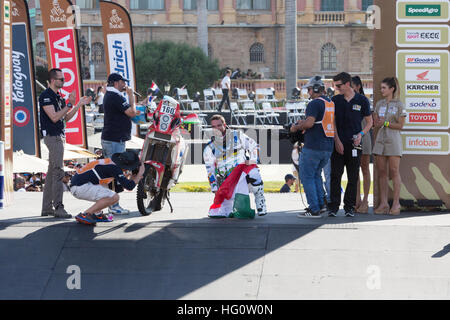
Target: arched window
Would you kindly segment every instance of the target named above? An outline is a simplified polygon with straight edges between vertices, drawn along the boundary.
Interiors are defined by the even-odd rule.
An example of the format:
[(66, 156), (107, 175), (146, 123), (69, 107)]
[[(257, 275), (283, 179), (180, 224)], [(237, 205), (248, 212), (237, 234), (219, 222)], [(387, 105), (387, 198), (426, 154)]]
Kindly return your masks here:
[(333, 71), (337, 69), (337, 51), (335, 46), (331, 43), (326, 43), (328, 44), (323, 45), (321, 49), (321, 70), (324, 71)]
[(36, 55), (44, 60), (46, 60), (46, 47), (45, 42), (40, 42), (36, 44)]
[(250, 48), (250, 62), (253, 63), (264, 62), (264, 46), (260, 43), (254, 43)]
[(92, 44), (92, 59), (94, 64), (97, 64), (104, 63), (104, 48), (103, 44), (99, 42), (96, 42)]

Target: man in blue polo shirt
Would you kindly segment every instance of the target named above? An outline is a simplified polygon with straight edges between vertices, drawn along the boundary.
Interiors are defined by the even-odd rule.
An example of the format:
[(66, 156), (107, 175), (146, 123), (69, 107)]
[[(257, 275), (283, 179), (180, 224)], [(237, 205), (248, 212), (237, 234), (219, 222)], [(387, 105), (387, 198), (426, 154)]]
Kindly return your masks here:
[(309, 82), (303, 87), (308, 89), (308, 93), (312, 101), (307, 105), (306, 112), (306, 118), (291, 126), (290, 131), (293, 132), (305, 130), (304, 137), (304, 145), (299, 160), (299, 171), (301, 183), (303, 184), (309, 208), (303, 213), (298, 214), (298, 217), (321, 218), (321, 213), (325, 211), (323, 182), (321, 173), (323, 168), (329, 160), (333, 150), (335, 129), (334, 128), (334, 105), (325, 94), (325, 86), (320, 76), (315, 76), (309, 80)]
[[(106, 92), (103, 99), (104, 115), (104, 126), (102, 131), (101, 140), (104, 158), (111, 158), (114, 153), (123, 153), (126, 149), (125, 145), (127, 141), (131, 139), (132, 118), (136, 116), (135, 100), (133, 93), (133, 89), (127, 86), (128, 80), (116, 73), (111, 73), (108, 78)], [(119, 202), (109, 207), (109, 212), (115, 214), (128, 214), (129, 210), (124, 209), (120, 207)], [(123, 92), (126, 92), (127, 98), (123, 95)]]
[[(344, 196), (344, 205), (345, 215), (349, 217), (354, 217), (354, 209), (356, 202), (357, 186), (360, 164), (360, 158), (362, 153), (361, 142), (362, 136), (368, 133), (373, 124), (370, 108), (370, 103), (366, 97), (354, 91), (351, 86), (351, 77), (349, 73), (342, 72), (333, 78), (334, 84), (336, 88), (340, 93), (332, 98), (335, 105), (335, 118), (336, 122), (335, 149), (331, 157), (331, 203), (328, 204), (329, 212), (329, 216), (336, 216), (341, 202), (341, 181), (344, 169), (346, 168), (348, 180)], [(366, 121), (366, 126), (362, 129), (361, 122), (364, 118)]]
[(82, 97), (75, 106), (76, 96), (75, 91), (69, 94), (68, 99), (69, 103), (66, 103), (63, 97), (62, 98), (58, 91), (64, 87), (64, 75), (61, 69), (54, 68), (49, 71), (49, 87), (41, 93), (39, 97), (40, 119), (40, 130), (45, 144), (49, 151), (49, 164), (44, 187), (41, 215), (46, 216), (52, 215), (59, 218), (69, 218), (72, 216), (65, 211), (63, 203), (63, 198), (64, 184), (62, 180), (65, 175), (63, 169), (63, 161), (65, 138), (65, 122), (69, 121), (77, 112), (82, 105), (87, 104), (91, 101), (91, 97)]

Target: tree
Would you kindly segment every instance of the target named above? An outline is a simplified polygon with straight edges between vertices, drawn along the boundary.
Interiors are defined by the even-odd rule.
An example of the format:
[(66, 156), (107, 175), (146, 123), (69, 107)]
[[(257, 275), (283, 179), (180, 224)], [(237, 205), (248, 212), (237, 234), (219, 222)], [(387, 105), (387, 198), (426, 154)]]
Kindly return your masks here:
[(142, 43), (136, 46), (135, 52), (137, 87), (138, 92), (146, 94), (146, 90), (150, 85), (153, 79), (162, 92), (166, 83), (170, 83), (171, 88), (186, 86), (189, 92), (200, 92), (204, 89), (212, 86), (214, 82), (219, 79), (219, 67), (216, 60), (210, 61), (200, 48), (196, 47), (192, 47), (186, 44), (178, 44), (168, 41)]

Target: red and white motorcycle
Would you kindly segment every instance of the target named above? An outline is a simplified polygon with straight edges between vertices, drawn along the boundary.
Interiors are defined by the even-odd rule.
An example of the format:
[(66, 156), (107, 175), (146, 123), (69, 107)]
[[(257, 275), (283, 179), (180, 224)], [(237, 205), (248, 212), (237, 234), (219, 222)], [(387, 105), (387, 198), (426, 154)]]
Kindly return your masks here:
[(182, 171), (186, 158), (189, 146), (181, 135), (181, 126), (184, 124), (199, 124), (200, 122), (196, 114), (181, 115), (179, 102), (169, 96), (164, 96), (155, 111), (149, 115), (150, 121), (153, 121), (148, 130), (140, 156), (141, 162), (145, 163), (145, 171), (144, 176), (138, 184), (137, 193), (137, 205), (139, 210), (142, 215), (148, 215), (155, 211), (161, 210), (166, 199), (168, 200), (172, 213), (173, 209), (169, 199), (169, 191), (177, 182)]

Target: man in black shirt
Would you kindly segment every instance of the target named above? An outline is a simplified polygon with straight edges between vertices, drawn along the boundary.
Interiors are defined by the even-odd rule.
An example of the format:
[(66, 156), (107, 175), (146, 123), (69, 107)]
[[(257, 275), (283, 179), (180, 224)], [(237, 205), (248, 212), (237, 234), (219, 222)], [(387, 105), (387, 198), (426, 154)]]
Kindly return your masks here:
[(64, 178), (63, 163), (65, 136), (65, 122), (69, 121), (77, 112), (82, 105), (90, 103), (91, 97), (82, 97), (75, 106), (76, 96), (75, 90), (70, 93), (68, 99), (69, 103), (66, 103), (59, 93), (59, 91), (64, 85), (64, 76), (62, 70), (54, 68), (49, 71), (49, 87), (39, 95), (40, 119), (40, 128), (45, 144), (49, 151), (49, 166), (45, 181), (41, 214), (43, 216), (53, 215), (62, 218), (69, 218), (72, 216), (66, 212), (62, 203), (64, 187), (62, 179)]
[[(335, 147), (331, 157), (331, 203), (328, 204), (329, 210), (329, 216), (336, 216), (341, 202), (341, 180), (345, 166), (347, 172), (348, 182), (345, 190), (344, 201), (345, 216), (353, 217), (356, 200), (358, 175), (359, 175), (360, 159), (362, 153), (361, 144), (361, 140), (363, 135), (367, 134), (372, 126), (372, 118), (370, 110), (370, 103), (366, 97), (355, 92), (351, 86), (351, 76), (347, 73), (343, 72), (333, 77), (334, 85), (340, 93), (332, 98), (335, 105), (335, 120), (336, 124)], [(366, 121), (366, 126), (362, 129), (361, 122), (364, 118)]]
[[(103, 100), (104, 114), (104, 126), (102, 131), (101, 140), (104, 158), (111, 158), (113, 154), (126, 152), (126, 141), (131, 139), (132, 118), (136, 116), (135, 101), (132, 88), (127, 86), (128, 80), (116, 73), (112, 73), (108, 78), (106, 92)], [(109, 208), (109, 212), (115, 214), (128, 214), (129, 210), (123, 208), (117, 203)], [(128, 100), (124, 97), (123, 92), (127, 92)]]
[(294, 183), (296, 179), (292, 174), (287, 174), (285, 177), (285, 183), (280, 190), (280, 193), (287, 193), (291, 192), (291, 190), (290, 188)]

